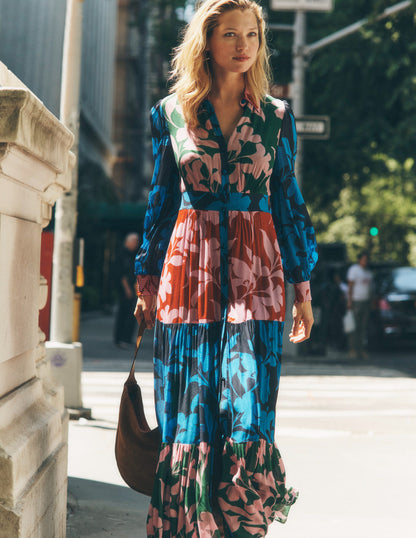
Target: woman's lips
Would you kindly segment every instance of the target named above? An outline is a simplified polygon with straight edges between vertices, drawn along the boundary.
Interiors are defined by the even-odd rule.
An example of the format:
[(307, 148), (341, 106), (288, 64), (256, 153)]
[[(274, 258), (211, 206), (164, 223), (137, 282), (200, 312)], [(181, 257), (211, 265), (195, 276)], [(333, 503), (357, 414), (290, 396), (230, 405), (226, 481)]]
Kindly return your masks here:
[(237, 61), (244, 62), (242, 61), (246, 61), (250, 58), (246, 56), (238, 56), (240, 57), (235, 57), (233, 58)]

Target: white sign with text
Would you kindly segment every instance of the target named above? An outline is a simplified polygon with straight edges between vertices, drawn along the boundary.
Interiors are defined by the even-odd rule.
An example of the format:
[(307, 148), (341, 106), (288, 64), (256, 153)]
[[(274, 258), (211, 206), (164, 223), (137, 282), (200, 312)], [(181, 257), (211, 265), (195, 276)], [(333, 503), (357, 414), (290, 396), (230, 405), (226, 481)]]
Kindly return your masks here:
[(319, 139), (324, 140), (329, 138), (330, 134), (330, 120), (329, 116), (324, 116), (311, 115), (307, 116), (298, 116), (296, 119), (296, 129), (298, 134), (304, 138), (313, 139)]
[(295, 11), (299, 10), (310, 11), (331, 11), (333, 6), (333, 0), (271, 0), (270, 6), (272, 10), (279, 11)]

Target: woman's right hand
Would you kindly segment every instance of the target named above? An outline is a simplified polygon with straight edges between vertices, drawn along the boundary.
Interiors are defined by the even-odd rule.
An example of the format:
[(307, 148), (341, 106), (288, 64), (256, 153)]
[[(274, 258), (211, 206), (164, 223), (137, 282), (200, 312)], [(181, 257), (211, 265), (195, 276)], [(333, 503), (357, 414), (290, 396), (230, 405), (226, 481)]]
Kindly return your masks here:
[(136, 318), (139, 325), (144, 321), (147, 329), (152, 329), (155, 323), (156, 311), (157, 295), (140, 295), (137, 299), (134, 315)]

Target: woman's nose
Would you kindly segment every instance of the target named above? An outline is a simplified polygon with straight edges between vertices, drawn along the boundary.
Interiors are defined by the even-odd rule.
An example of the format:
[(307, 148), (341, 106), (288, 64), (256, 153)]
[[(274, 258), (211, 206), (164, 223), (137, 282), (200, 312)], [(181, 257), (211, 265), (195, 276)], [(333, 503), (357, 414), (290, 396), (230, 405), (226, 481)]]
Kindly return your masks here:
[(246, 49), (247, 47), (247, 39), (244, 37), (239, 37), (237, 41), (237, 50), (241, 51)]

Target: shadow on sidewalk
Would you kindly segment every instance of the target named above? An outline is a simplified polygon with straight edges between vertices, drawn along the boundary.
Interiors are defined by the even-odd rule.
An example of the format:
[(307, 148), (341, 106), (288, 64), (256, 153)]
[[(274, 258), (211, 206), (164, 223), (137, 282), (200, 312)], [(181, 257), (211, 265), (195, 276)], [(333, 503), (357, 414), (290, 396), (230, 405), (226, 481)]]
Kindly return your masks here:
[[(97, 312), (96, 315), (90, 315), (82, 318), (81, 323), (81, 333), (80, 338), (83, 348), (83, 371), (118, 371), (129, 372), (134, 353), (134, 344), (131, 345), (129, 349), (121, 349), (113, 343), (113, 336), (114, 316), (110, 315), (105, 315)], [(141, 371), (151, 372), (153, 368), (153, 331), (146, 330), (144, 334), (138, 359), (138, 363)]]
[(67, 538), (79, 538), (87, 536), (91, 538), (115, 537), (126, 538), (146, 538), (146, 531), (145, 527), (149, 501), (148, 497), (135, 492), (127, 487), (101, 482), (73, 477), (68, 477), (68, 504), (67, 527)]

